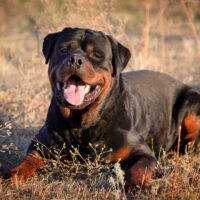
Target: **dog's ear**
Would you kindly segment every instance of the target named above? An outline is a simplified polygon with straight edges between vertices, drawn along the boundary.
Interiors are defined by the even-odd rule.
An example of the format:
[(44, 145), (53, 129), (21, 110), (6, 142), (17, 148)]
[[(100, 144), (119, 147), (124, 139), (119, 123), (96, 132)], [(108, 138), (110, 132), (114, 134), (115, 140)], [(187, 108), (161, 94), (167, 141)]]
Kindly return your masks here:
[(50, 58), (54, 48), (54, 46), (58, 38), (60, 32), (55, 32), (57, 33), (53, 33), (49, 34), (44, 38), (42, 51), (45, 58), (45, 64), (48, 64)]
[(113, 70), (113, 74), (114, 76), (120, 73), (126, 66), (131, 56), (130, 50), (121, 44), (117, 41), (111, 36), (109, 34), (108, 38), (111, 44), (113, 57), (112, 60)]

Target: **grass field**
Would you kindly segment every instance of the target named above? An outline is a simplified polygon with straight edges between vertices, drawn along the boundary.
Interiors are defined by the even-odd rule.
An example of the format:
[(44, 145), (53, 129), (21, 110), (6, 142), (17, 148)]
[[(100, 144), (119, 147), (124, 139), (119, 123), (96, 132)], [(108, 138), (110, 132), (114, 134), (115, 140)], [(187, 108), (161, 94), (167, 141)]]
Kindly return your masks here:
[[(65, 26), (80, 27), (85, 27), (100, 30), (112, 35), (122, 43), (131, 49), (132, 57), (126, 70), (150, 69), (167, 73), (185, 83), (200, 86), (200, 2), (196, 0), (150, 0), (138, 1), (126, 0), (122, 1), (118, 0), (95, 0), (60, 0), (56, 1), (44, 0), (1, 0), (0, 5), (0, 134), (0, 172), (5, 173), (19, 162), (25, 154), (29, 142), (43, 124), (45, 119), (51, 95), (47, 74), (47, 67), (41, 51), (43, 39), (46, 34), (60, 30)], [(112, 169), (102, 165), (97, 158), (95, 164), (86, 159), (84, 165), (74, 161), (65, 165), (57, 161), (47, 161), (47, 167), (37, 174), (27, 182), (21, 185), (9, 186), (0, 184), (0, 199), (130, 199), (200, 199), (200, 154), (190, 149), (186, 155), (178, 158), (175, 152), (170, 158), (164, 154), (160, 159), (155, 179), (144, 189), (136, 188), (125, 195), (124, 188), (123, 173), (117, 163)]]

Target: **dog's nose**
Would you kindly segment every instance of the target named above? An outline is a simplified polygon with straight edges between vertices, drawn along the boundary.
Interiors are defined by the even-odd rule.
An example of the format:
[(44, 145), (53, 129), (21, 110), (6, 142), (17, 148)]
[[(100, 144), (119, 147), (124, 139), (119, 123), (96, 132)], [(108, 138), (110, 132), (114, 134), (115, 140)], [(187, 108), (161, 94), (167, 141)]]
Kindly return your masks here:
[(84, 58), (80, 55), (73, 55), (70, 60), (71, 64), (76, 65), (76, 67), (79, 67), (77, 68), (81, 67), (81, 64), (82, 66), (84, 62)]

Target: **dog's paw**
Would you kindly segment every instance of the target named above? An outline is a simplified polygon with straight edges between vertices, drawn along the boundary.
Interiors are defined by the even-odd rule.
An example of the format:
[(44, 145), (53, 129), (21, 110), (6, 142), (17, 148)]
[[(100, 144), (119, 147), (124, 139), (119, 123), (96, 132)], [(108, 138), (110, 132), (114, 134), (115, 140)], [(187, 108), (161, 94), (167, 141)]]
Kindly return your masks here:
[(156, 160), (152, 157), (148, 156), (150, 157), (143, 157), (137, 161), (134, 165), (125, 171), (125, 174), (126, 186), (124, 187), (128, 188), (136, 186), (143, 187), (153, 178), (154, 172), (156, 168), (157, 164)]
[(9, 180), (7, 181), (12, 184), (16, 184), (21, 183), (25, 181), (33, 175), (36, 171), (44, 166), (44, 161), (42, 157), (35, 151), (34, 150), (31, 154), (27, 155), (21, 163), (16, 167), (11, 170), (8, 174), (4, 175), (3, 179), (5, 180)]

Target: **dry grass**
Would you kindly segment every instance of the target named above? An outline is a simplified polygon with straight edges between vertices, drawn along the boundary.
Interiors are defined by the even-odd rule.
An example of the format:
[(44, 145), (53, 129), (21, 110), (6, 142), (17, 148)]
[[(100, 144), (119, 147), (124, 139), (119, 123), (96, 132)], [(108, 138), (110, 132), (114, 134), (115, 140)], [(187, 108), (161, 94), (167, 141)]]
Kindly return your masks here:
[[(184, 1), (173, 1), (155, 0), (137, 1), (102, 0), (100, 4), (92, 0), (69, 1), (65, 0), (54, 1), (44, 0), (29, 1), (15, 0), (0, 1), (0, 24), (0, 108), (0, 169), (2, 174), (12, 167), (17, 164), (24, 155), (29, 142), (44, 122), (51, 94), (47, 76), (47, 68), (40, 50), (43, 38), (47, 33), (57, 31), (66, 26), (94, 28), (111, 34), (116, 38), (131, 49), (133, 55), (127, 70), (148, 69), (160, 71), (170, 74), (188, 84), (200, 85), (199, 48), (199, 32), (200, 28), (199, 15), (200, 4), (198, 0)], [(123, 174), (118, 165), (112, 168), (100, 164), (98, 159), (92, 164), (88, 159), (83, 166), (75, 161), (66, 165), (59, 162), (48, 161), (47, 167), (23, 185), (7, 187), (4, 183), (0, 187), (0, 193), (1, 199), (100, 199), (200, 199), (200, 168), (199, 155), (190, 151), (185, 155), (179, 158), (176, 154), (170, 159), (165, 155), (159, 159), (159, 165), (155, 179), (148, 186), (144, 191), (138, 188), (125, 195), (124, 191)]]

